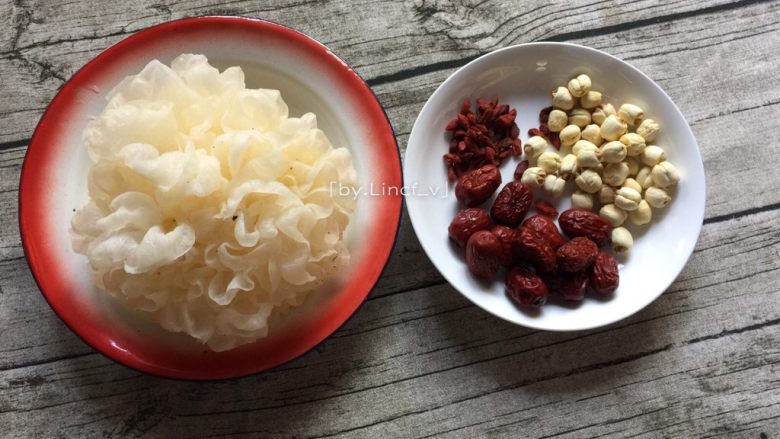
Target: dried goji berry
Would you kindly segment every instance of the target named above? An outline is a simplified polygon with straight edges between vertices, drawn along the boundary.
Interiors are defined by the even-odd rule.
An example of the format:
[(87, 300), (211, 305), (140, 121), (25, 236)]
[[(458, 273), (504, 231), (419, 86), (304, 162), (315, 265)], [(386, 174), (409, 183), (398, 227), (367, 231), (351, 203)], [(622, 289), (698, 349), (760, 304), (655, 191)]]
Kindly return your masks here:
[(539, 122), (542, 123), (546, 124), (549, 118), (549, 115), (553, 109), (553, 108), (554, 107), (550, 106), (542, 109), (539, 114)]
[[(534, 207), (539, 214), (546, 216), (552, 219), (556, 219), (559, 214), (557, 210), (553, 205), (548, 202), (544, 200), (536, 200), (534, 203)], [(516, 173), (514, 178), (518, 178)]]
[(518, 164), (514, 172), (514, 179), (516, 180), (520, 180), (524, 172), (528, 169), (529, 165), (529, 161), (527, 160), (523, 160), (518, 163)]

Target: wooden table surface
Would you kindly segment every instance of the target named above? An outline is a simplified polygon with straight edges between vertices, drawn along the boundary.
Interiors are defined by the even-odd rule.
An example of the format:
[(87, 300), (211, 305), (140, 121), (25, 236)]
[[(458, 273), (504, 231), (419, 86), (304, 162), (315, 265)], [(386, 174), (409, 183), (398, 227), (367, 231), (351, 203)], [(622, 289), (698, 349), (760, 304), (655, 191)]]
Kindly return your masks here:
[[(0, 288), (0, 437), (201, 437), (245, 435), (260, 437), (628, 437), (780, 437), (780, 161), (780, 2), (755, 0), (654, 2), (649, 0), (528, 2), (502, 0), (326, 1), (62, 1), (0, 0)], [(635, 316), (605, 328), (577, 333), (554, 333), (529, 330), (500, 321), (471, 304), (448, 285), (424, 255), (405, 214), (398, 241), (385, 274), (355, 317), (319, 348), (282, 367), (243, 379), (205, 383), (179, 382), (147, 376), (114, 363), (87, 346), (64, 326), (41, 297), (24, 260), (17, 224), (17, 193), (21, 163), (34, 126), (59, 87), (81, 66), (110, 45), (150, 25), (180, 17), (216, 14), (260, 17), (291, 26), (325, 43), (368, 81), (387, 110), (403, 150), (417, 113), (434, 89), (459, 66), (493, 49), (531, 41), (567, 41), (599, 48), (630, 62), (658, 82), (681, 108), (699, 141), (707, 178), (707, 207), (702, 233), (689, 263), (666, 293)]]

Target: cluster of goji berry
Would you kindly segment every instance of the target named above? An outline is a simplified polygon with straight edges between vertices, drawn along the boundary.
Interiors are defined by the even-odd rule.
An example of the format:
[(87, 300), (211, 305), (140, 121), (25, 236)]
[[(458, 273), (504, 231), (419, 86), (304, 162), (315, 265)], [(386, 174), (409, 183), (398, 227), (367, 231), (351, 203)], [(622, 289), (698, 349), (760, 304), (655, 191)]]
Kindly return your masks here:
[(470, 100), (465, 100), (458, 115), (448, 123), (445, 130), (452, 133), (449, 145), (449, 152), (442, 157), (447, 165), (449, 181), (453, 181), (465, 173), (485, 165), (500, 165), (503, 160), (510, 156), (519, 156), (522, 152), (518, 126), (515, 122), (517, 111), (508, 106), (498, 103), (498, 97), (492, 100), (476, 99), (477, 109), (475, 114), (471, 109)]

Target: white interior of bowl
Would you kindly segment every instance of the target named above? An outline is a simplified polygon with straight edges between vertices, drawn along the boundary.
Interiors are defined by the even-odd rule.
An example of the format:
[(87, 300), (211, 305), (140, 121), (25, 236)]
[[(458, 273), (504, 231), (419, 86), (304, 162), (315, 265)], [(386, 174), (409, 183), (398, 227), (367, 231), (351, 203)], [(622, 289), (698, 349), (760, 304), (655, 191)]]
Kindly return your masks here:
[[(241, 66), (245, 74), (247, 87), (279, 89), (289, 107), (291, 116), (298, 116), (310, 111), (317, 115), (318, 124), (336, 147), (345, 146), (351, 150), (361, 186), (368, 187), (372, 182), (378, 159), (367, 147), (360, 148), (372, 135), (355, 120), (360, 120), (360, 110), (351, 106), (333, 79), (328, 77), (307, 61), (307, 57), (288, 52), (290, 48), (246, 42), (222, 40), (219, 35), (214, 34), (207, 38), (196, 38), (164, 42), (155, 45), (154, 51), (111, 66), (110, 74), (80, 91), (77, 107), (69, 115), (69, 123), (63, 136), (58, 139), (59, 145), (53, 145), (59, 152), (54, 168), (49, 193), (52, 208), (50, 224), (55, 247), (61, 262), (69, 272), (84, 305), (106, 316), (122, 331), (134, 333), (178, 349), (204, 349), (187, 336), (169, 333), (143, 318), (139, 313), (128, 310), (108, 295), (94, 287), (89, 278), (86, 258), (72, 251), (69, 231), (70, 221), (74, 211), (88, 202), (87, 187), (87, 174), (91, 164), (80, 135), (88, 120), (100, 113), (106, 102), (104, 97), (125, 76), (137, 73), (151, 60), (155, 58), (168, 65), (177, 56), (183, 53), (205, 54), (213, 66), (223, 69), (235, 65)], [(358, 197), (358, 205), (346, 233), (346, 239), (354, 262), (366, 256), (365, 242), (357, 239), (368, 226), (373, 203), (380, 202), (378, 197)], [(339, 279), (311, 293), (305, 303), (276, 323), (272, 330), (272, 336), (283, 331), (285, 326), (316, 311), (328, 297), (337, 282), (350, 277), (347, 269)]]
[[(550, 330), (579, 330), (605, 325), (626, 317), (645, 307), (667, 289), (682, 269), (693, 250), (699, 234), (704, 213), (705, 187), (703, 168), (696, 141), (684, 118), (668, 96), (649, 78), (629, 65), (602, 52), (576, 45), (556, 43), (535, 43), (506, 48), (481, 57), (457, 71), (440, 86), (426, 104), (415, 122), (405, 154), (404, 177), (406, 186), (417, 185), (418, 193), (407, 196), (407, 205), (416, 234), (430, 259), (449, 282), (472, 302), (503, 319), (529, 327)], [(660, 123), (661, 131), (654, 143), (662, 147), (682, 174), (682, 182), (671, 194), (674, 200), (665, 210), (653, 210), (654, 218), (649, 227), (628, 227), (634, 232), (635, 246), (628, 256), (620, 258), (620, 287), (611, 299), (599, 300), (588, 297), (580, 306), (547, 305), (538, 312), (530, 312), (517, 307), (506, 298), (502, 271), (494, 282), (485, 284), (472, 277), (465, 266), (463, 252), (448, 240), (447, 228), (458, 208), (452, 187), (448, 182), (442, 156), (448, 150), (448, 137), (443, 128), (457, 113), (464, 99), (499, 97), (501, 102), (517, 109), (522, 141), (526, 141), (528, 128), (537, 127), (539, 110), (551, 104), (550, 90), (580, 73), (589, 74), (593, 81), (593, 89), (602, 92), (605, 101), (617, 106), (625, 102), (635, 103), (644, 109), (646, 115)], [(506, 161), (501, 167), (503, 183), (510, 181), (518, 159), (514, 158)], [(424, 196), (432, 188), (449, 188), (445, 196)], [(555, 203), (560, 212), (570, 207), (570, 197), (566, 196)]]

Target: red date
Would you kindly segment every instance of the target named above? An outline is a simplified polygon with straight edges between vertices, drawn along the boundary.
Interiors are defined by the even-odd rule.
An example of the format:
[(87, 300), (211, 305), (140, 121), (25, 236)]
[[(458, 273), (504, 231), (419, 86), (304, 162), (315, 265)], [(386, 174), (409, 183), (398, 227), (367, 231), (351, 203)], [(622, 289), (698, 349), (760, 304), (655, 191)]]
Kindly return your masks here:
[(523, 160), (518, 163), (518, 164), (514, 172), (514, 179), (519, 181), (521, 178), (524, 172), (528, 169), (529, 165), (529, 161), (527, 160)]
[(517, 304), (524, 307), (540, 307), (546, 303), (548, 294), (548, 290), (542, 279), (538, 276), (526, 270), (518, 269), (514, 269), (507, 274), (505, 283), (508, 296)]
[(474, 207), (483, 203), (489, 199), (500, 185), (501, 181), (501, 176), (497, 167), (493, 165), (486, 165), (465, 174), (459, 178), (455, 188), (455, 195), (459, 202), (468, 207)]
[(534, 215), (524, 221), (522, 227), (533, 230), (545, 238), (555, 251), (567, 241), (560, 233), (554, 222), (548, 217), (540, 215)]
[(566, 301), (575, 302), (581, 302), (584, 298), (588, 286), (589, 280), (587, 273), (583, 272), (577, 272), (573, 273), (565, 272), (559, 272), (552, 276), (544, 277), (550, 293), (554, 294)]
[(534, 202), (534, 206), (537, 212), (542, 215), (546, 216), (552, 219), (556, 219), (559, 214), (557, 210), (553, 205), (548, 202), (544, 200), (538, 200)]
[(485, 209), (479, 208), (468, 208), (458, 212), (450, 224), (448, 229), (449, 237), (455, 241), (461, 247), (465, 247), (471, 235), (477, 231), (490, 228), (490, 218), (488, 213)]
[(609, 222), (595, 213), (588, 210), (575, 208), (564, 211), (559, 218), (559, 223), (562, 231), (571, 238), (578, 237), (587, 237), (598, 245), (602, 245), (609, 242), (611, 238), (612, 227)]
[(556, 256), (555, 251), (547, 240), (542, 235), (527, 227), (520, 227), (518, 249), (522, 258), (535, 266), (540, 272), (550, 272), (554, 270), (556, 266)]
[(563, 245), (556, 251), (558, 267), (563, 271), (572, 272), (584, 271), (589, 268), (593, 263), (594, 259), (598, 253), (598, 247), (594, 242), (587, 238), (583, 237), (576, 237)]
[(475, 233), (469, 238), (466, 249), (466, 256), (467, 266), (470, 272), (475, 276), (482, 279), (488, 279), (495, 276), (501, 264), (503, 249), (501, 242), (494, 234), (487, 230), (482, 230)]
[(619, 277), (618, 264), (614, 257), (607, 253), (599, 252), (595, 257), (593, 266), (590, 275), (590, 286), (593, 291), (601, 295), (608, 295), (613, 293), (619, 286)]
[(518, 181), (512, 181), (505, 185), (496, 198), (491, 209), (491, 216), (496, 223), (506, 225), (511, 227), (515, 227), (521, 223), (531, 206), (533, 199), (532, 189), (530, 185), (521, 183)]
[(502, 245), (502, 259), (501, 264), (505, 266), (511, 266), (514, 260), (515, 248), (517, 247), (519, 239), (519, 233), (514, 229), (501, 225), (495, 225), (490, 231), (499, 238)]

